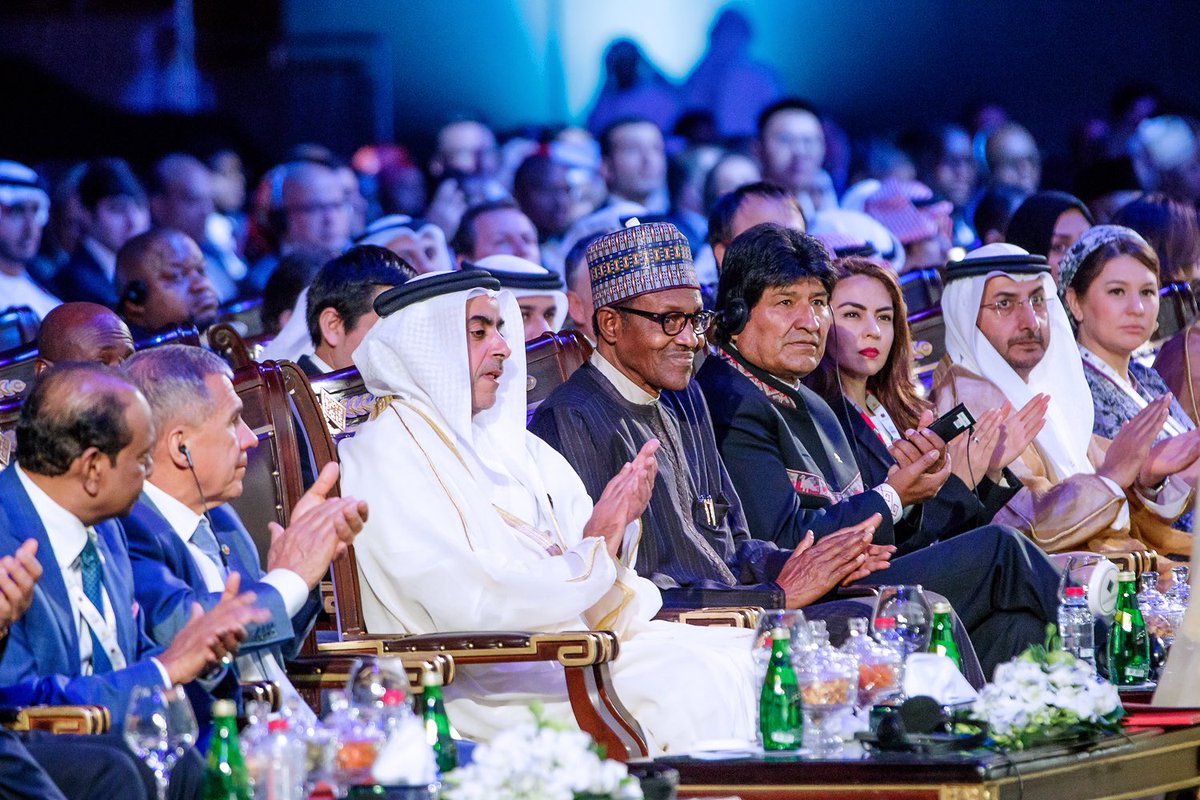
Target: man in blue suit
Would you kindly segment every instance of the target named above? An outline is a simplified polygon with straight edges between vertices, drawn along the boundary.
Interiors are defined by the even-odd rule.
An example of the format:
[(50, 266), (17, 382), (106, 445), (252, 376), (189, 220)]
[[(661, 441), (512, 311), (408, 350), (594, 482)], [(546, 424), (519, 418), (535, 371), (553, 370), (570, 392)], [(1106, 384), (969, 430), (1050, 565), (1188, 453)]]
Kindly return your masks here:
[(285, 530), (274, 524), (265, 575), (253, 540), (227, 502), (241, 495), (248, 450), (257, 445), (257, 437), (241, 417), (242, 403), (233, 386), (230, 367), (213, 353), (196, 347), (169, 345), (138, 353), (123, 368), (148, 400), (158, 435), (152, 452), (157, 467), (125, 524), (134, 572), (135, 597), (150, 619), (149, 635), (162, 646), (170, 645), (188, 619), (193, 602), (208, 608), (219, 600), (226, 575), (235, 574), (256, 594), (258, 607), (270, 613), (267, 621), (249, 626), (235, 668), (242, 680), (273, 680), (292, 691), (282, 667), (284, 659), (297, 653), (319, 610), (317, 587), (333, 558), (362, 529), (367, 507), (352, 498), (326, 498), (338, 479), (337, 464), (330, 464), (292, 511), (292, 524)]
[[(150, 797), (133, 755), (122, 743), (109, 737), (79, 736), (26, 735), (24, 743), (18, 734), (0, 726), (0, 797), (18, 800), (105, 800), (116, 797), (138, 800)], [(33, 600), (35, 584), (43, 572), (37, 558), (37, 541), (29, 539), (14, 554), (0, 558), (0, 657), (6, 648), (8, 627), (21, 616)]]
[[(134, 687), (188, 683), (235, 651), (247, 625), (264, 620), (252, 593), (238, 594), (239, 576), (231, 576), (221, 601), (203, 615), (198, 607), (167, 649), (159, 648), (144, 634), (144, 615), (132, 595), (133, 579), (124, 532), (113, 518), (129, 512), (152, 465), (153, 425), (146, 399), (121, 374), (99, 365), (65, 364), (44, 372), (24, 404), (17, 429), (17, 462), (0, 474), (0, 554), (16, 554), (27, 537), (35, 540), (42, 574), (27, 612), (10, 626), (0, 667), (0, 703), (20, 705), (47, 704), (94, 704), (107, 706), (119, 727)], [(172, 796), (188, 796), (184, 781)], [(196, 765), (194, 755), (182, 763)]]

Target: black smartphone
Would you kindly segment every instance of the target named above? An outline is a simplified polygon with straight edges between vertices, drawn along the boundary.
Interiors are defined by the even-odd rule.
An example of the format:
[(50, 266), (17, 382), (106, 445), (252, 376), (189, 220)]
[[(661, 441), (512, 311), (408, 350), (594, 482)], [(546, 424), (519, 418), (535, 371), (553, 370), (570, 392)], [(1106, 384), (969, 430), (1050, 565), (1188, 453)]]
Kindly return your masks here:
[(961, 403), (929, 425), (927, 428), (947, 443), (974, 425), (975, 420), (965, 405)]

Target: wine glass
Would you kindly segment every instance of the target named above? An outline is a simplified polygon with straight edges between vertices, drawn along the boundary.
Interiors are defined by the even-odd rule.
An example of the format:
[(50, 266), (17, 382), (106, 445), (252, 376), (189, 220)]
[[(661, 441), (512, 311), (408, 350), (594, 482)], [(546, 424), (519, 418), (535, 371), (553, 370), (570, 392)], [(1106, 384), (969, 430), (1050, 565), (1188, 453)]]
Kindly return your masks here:
[(788, 631), (790, 636), (789, 643), (794, 670), (812, 648), (813, 642), (808, 623), (801, 610), (772, 609), (762, 611), (759, 616), (752, 652), (758, 685), (764, 680), (772, 649), (772, 631), (777, 628), (782, 628)]
[(198, 725), (191, 703), (182, 686), (176, 685), (166, 690), (167, 704), (167, 722), (169, 751), (166, 756), (165, 770), (169, 781), (171, 772), (175, 766), (196, 743), (198, 736)]
[(875, 601), (873, 631), (876, 639), (884, 643), (901, 647), (905, 657), (913, 653), (924, 651), (928, 646), (932, 632), (931, 625), (931, 607), (920, 585), (881, 586)]
[(148, 766), (155, 778), (158, 800), (165, 800), (169, 782), (168, 759), (173, 753), (169, 729), (169, 703), (167, 691), (161, 687), (138, 686), (131, 694), (124, 726), (124, 738), (131, 751)]

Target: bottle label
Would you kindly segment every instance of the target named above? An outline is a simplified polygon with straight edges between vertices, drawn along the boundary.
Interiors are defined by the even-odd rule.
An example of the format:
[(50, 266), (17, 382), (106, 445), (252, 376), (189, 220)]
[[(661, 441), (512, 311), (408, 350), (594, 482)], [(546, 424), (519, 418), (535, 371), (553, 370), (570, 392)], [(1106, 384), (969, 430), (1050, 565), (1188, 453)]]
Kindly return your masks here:
[(1126, 666), (1125, 672), (1126, 676), (1132, 678), (1140, 678), (1145, 679), (1148, 674), (1148, 670), (1146, 667), (1138, 665)]
[(1081, 648), (1083, 647), (1077, 649), (1077, 656), (1082, 659), (1090, 659), (1094, 657), (1094, 650), (1091, 648)]

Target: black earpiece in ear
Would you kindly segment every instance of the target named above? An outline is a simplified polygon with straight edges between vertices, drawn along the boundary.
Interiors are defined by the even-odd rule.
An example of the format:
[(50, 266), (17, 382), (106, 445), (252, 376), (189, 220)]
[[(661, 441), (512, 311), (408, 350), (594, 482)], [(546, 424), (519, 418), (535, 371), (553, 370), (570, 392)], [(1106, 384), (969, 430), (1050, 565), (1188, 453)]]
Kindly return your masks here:
[(192, 460), (189, 449), (186, 444), (180, 443), (177, 450), (184, 455), (188, 465), (189, 469), (194, 469)]
[(722, 325), (725, 336), (732, 337), (740, 333), (745, 327), (749, 319), (749, 310), (744, 298), (736, 297), (729, 301), (722, 313)]
[(140, 305), (145, 303), (148, 293), (148, 288), (145, 282), (139, 279), (135, 279), (128, 282), (120, 296), (119, 301), (120, 304), (129, 304)]

